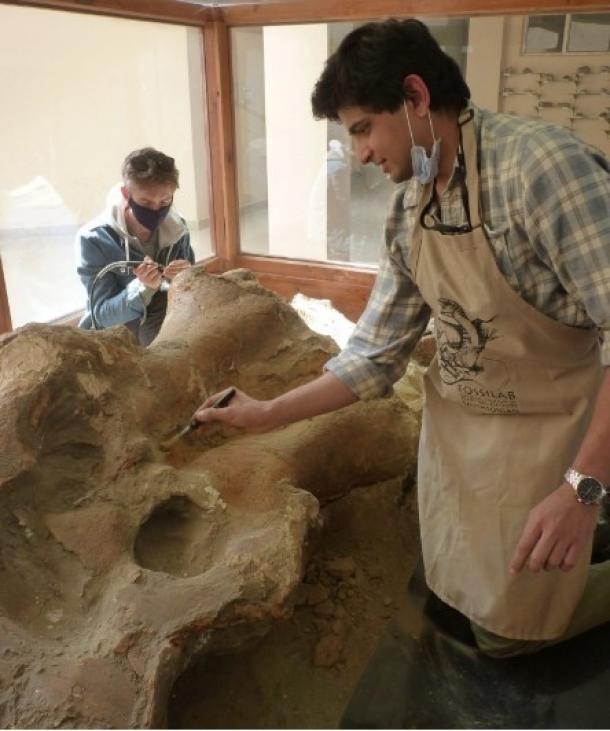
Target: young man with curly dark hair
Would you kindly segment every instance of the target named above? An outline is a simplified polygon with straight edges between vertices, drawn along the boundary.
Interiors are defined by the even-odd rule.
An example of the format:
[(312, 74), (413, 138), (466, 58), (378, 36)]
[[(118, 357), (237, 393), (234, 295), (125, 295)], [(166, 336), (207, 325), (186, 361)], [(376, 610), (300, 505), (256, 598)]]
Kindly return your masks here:
[(321, 378), (269, 401), (259, 401), (239, 392), (227, 409), (213, 410), (206, 401), (198, 413), (200, 421), (219, 420), (250, 429), (267, 429), (389, 393), (432, 316), (438, 349), (425, 377), (425, 402), (418, 468), (419, 509), (424, 563), (428, 585), (439, 597), (468, 618), (480, 649), (497, 658), (532, 652), (610, 620), (610, 561), (590, 566), (592, 539), (610, 479), (610, 170), (607, 159), (561, 127), (480, 109), (470, 102), (470, 92), (456, 63), (444, 53), (423, 23), (411, 19), (369, 23), (352, 31), (329, 59), (312, 95), (314, 116), (340, 121), (350, 133), (359, 161), (379, 166), (397, 185), (386, 224), (385, 245), (374, 289), (346, 349), (328, 363)]

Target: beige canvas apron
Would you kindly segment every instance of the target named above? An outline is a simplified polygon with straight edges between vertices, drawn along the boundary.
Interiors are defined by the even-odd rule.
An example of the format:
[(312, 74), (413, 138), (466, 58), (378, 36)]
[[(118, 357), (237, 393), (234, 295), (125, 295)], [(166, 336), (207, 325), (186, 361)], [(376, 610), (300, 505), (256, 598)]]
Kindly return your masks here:
[(552, 639), (561, 636), (582, 593), (588, 569), (590, 546), (572, 571), (531, 572), (526, 569), (518, 576), (509, 575), (509, 563), (531, 508), (560, 485), (566, 468), (570, 466), (588, 425), (601, 377), (597, 332), (560, 324), (530, 306), (511, 288), (500, 273), (480, 221), (476, 139), (473, 122), (461, 120), (472, 231), (448, 234), (422, 227), (419, 218), (432, 192), (432, 184), (425, 186), (414, 232), (409, 264), (416, 282), (435, 319), (438, 351), (425, 377), (426, 400), (419, 456), (419, 504), (424, 563), (429, 587), (441, 598), (487, 630), (506, 637), (527, 640)]

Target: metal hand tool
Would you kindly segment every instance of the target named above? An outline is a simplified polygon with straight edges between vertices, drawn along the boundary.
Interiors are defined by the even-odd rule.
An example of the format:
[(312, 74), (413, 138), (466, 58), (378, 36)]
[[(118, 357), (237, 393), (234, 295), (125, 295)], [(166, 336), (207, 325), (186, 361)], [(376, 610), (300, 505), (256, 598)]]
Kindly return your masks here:
[[(201, 422), (193, 418), (186, 426), (181, 429), (174, 435), (161, 442), (159, 448), (163, 451), (167, 451), (179, 440), (196, 429), (201, 426)], [(231, 387), (223, 393), (219, 397), (211, 406), (211, 408), (222, 408), (227, 406), (235, 395), (236, 391), (235, 387)]]

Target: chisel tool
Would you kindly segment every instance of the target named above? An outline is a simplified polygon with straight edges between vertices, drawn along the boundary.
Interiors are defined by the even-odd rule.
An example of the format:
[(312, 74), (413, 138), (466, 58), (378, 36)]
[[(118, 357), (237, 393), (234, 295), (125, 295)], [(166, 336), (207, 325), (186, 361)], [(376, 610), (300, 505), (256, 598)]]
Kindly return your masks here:
[[(159, 448), (163, 451), (168, 451), (176, 442), (202, 425), (202, 423), (195, 419), (192, 419), (186, 426), (179, 430), (176, 434), (160, 443)], [(223, 393), (219, 397), (211, 406), (211, 408), (222, 408), (227, 406), (236, 393), (235, 387), (231, 387)]]

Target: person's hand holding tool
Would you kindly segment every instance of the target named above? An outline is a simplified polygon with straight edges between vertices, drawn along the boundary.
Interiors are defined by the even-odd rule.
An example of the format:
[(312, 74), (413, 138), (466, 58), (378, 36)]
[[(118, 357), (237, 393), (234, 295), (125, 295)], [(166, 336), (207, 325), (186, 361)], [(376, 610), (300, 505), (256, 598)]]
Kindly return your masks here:
[(157, 263), (153, 261), (150, 257), (146, 256), (141, 264), (133, 270), (134, 273), (140, 282), (150, 289), (158, 290), (162, 281), (162, 273)]
[[(174, 435), (163, 441), (159, 445), (162, 451), (167, 451), (178, 441), (203, 425), (203, 422), (199, 421), (194, 414), (192, 420)], [(207, 400), (210, 402), (209, 407), (216, 410), (226, 408), (235, 395), (237, 390), (233, 387), (231, 387)]]

